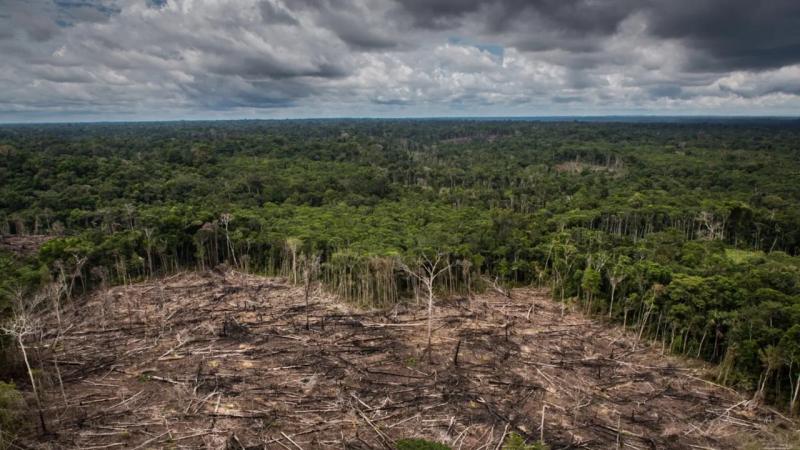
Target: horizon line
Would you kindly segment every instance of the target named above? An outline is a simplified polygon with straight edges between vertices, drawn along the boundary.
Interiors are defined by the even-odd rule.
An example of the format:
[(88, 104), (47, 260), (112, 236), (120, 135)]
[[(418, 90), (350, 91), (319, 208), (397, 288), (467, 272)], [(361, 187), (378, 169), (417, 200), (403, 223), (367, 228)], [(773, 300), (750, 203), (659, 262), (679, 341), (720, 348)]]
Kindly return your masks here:
[(27, 125), (79, 125), (102, 124), (124, 124), (218, 122), (270, 122), (333, 121), (454, 121), (544, 121), (556, 122), (575, 121), (601, 121), (605, 118), (609, 122), (643, 119), (654, 122), (681, 120), (700, 120), (707, 119), (724, 121), (768, 120), (785, 121), (800, 120), (800, 115), (760, 114), (744, 115), (704, 114), (675, 114), (671, 115), (653, 114), (584, 114), (582, 115), (512, 115), (508, 116), (498, 115), (411, 116), (319, 116), (268, 118), (200, 118), (138, 119), (126, 120), (122, 119), (96, 120), (86, 120), (0, 121), (0, 126)]

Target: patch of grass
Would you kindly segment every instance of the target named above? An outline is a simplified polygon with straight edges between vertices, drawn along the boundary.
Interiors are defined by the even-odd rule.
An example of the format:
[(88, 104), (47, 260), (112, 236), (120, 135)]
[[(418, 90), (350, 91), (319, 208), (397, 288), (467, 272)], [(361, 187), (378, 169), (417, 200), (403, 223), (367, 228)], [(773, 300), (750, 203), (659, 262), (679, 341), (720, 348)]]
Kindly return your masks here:
[(741, 264), (755, 258), (762, 257), (765, 255), (762, 251), (755, 251), (735, 249), (730, 249), (725, 249), (725, 253), (726, 257), (732, 261), (737, 264)]
[(402, 439), (396, 442), (396, 446), (397, 450), (451, 450), (451, 448), (443, 444), (425, 440), (423, 439)]
[(137, 378), (139, 382), (147, 382), (151, 380), (151, 376), (145, 373), (141, 373), (143, 374), (139, 374)]
[(503, 450), (549, 450), (549, 446), (541, 442), (536, 442), (532, 444), (527, 444), (525, 440), (522, 436), (517, 433), (512, 432), (508, 436), (503, 446)]

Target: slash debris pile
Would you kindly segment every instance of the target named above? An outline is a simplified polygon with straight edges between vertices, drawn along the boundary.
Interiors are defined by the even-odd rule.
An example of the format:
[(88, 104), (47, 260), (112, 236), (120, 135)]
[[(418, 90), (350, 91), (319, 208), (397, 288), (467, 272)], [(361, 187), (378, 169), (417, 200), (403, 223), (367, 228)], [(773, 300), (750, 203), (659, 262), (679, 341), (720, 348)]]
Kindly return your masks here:
[[(426, 308), (413, 305), (380, 312), (356, 311), (318, 291), (312, 296), (308, 330), (303, 290), (279, 279), (270, 279), (217, 269), (203, 273), (184, 273), (165, 279), (101, 291), (61, 312), (62, 334), (58, 345), (41, 351), (46, 362), (56, 353), (65, 392), (50, 395), (48, 427), (55, 433), (35, 443), (41, 448), (225, 448), (232, 449), (393, 448), (397, 438), (420, 437), (443, 442), (455, 449), (496, 449), (507, 433), (516, 432), (536, 441), (541, 437), (553, 448), (740, 448), (743, 436), (777, 445), (773, 430), (795, 426), (774, 411), (748, 408), (744, 397), (700, 378), (709, 369), (662, 356), (657, 348), (633, 348), (634, 339), (619, 330), (568, 312), (562, 319), (560, 306), (546, 299), (543, 291), (531, 289), (515, 290), (511, 299), (496, 293), (439, 302), (435, 309), (433, 350), (426, 354)], [(44, 342), (53, 342), (59, 329), (55, 315), (49, 317)]]
[(46, 235), (4, 235), (0, 232), (0, 250), (12, 252), (20, 256), (28, 256), (35, 255), (43, 244), (52, 238), (54, 236)]

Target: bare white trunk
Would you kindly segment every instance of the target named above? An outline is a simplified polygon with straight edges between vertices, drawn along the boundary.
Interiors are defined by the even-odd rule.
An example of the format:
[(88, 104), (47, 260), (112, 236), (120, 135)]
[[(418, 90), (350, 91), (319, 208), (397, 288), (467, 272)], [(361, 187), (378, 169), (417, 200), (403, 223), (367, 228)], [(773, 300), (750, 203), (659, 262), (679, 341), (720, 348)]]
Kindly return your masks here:
[(609, 306), (608, 317), (611, 318), (613, 309), (615, 294), (616, 284), (612, 283), (611, 295), (610, 302)]
[(640, 341), (642, 336), (651, 312), (654, 305), (650, 305), (644, 316), (640, 329), (638, 333), (637, 338), (633, 346), (633, 351), (635, 351)]
[(431, 348), (432, 342), (432, 325), (433, 303), (433, 292), (432, 279), (430, 282), (426, 283), (428, 291), (428, 337), (427, 335), (429, 357), (432, 350)]
[(36, 385), (36, 381), (30, 365), (22, 335), (18, 335), (17, 340), (20, 347), (29, 377), (36, 402), (43, 434), (47, 432), (46, 426), (42, 409), (42, 404), (39, 396), (39, 392)]

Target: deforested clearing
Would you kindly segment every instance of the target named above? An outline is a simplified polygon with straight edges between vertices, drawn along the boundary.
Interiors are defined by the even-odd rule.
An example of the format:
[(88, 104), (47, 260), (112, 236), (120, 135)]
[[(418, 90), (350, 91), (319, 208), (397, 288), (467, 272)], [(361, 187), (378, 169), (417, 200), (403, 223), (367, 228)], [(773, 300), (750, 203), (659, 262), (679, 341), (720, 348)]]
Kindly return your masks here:
[(411, 303), (370, 311), (353, 308), (315, 287), (306, 310), (303, 287), (279, 278), (266, 278), (220, 268), (201, 272), (185, 272), (151, 281), (99, 290), (46, 316), (42, 342), (54, 344), (34, 350), (44, 364), (57, 364), (59, 370), (44, 369), (48, 379), (41, 384), (54, 394), (61, 389), (55, 374), (60, 371), (63, 390), (45, 405), (49, 437), (31, 437), (24, 444), (40, 448), (393, 448), (397, 439), (418, 437), (444, 443), (455, 449), (496, 449), (512, 431), (534, 441), (541, 438), (553, 448), (740, 448), (748, 445), (781, 447), (797, 426), (772, 408), (752, 405), (748, 398), (712, 382), (712, 366), (663, 355), (660, 343), (636, 342), (634, 333), (586, 317), (551, 300), (545, 289), (517, 288), (507, 297), (498, 292), (438, 300), (434, 306), (433, 349), (427, 354), (427, 305)]

